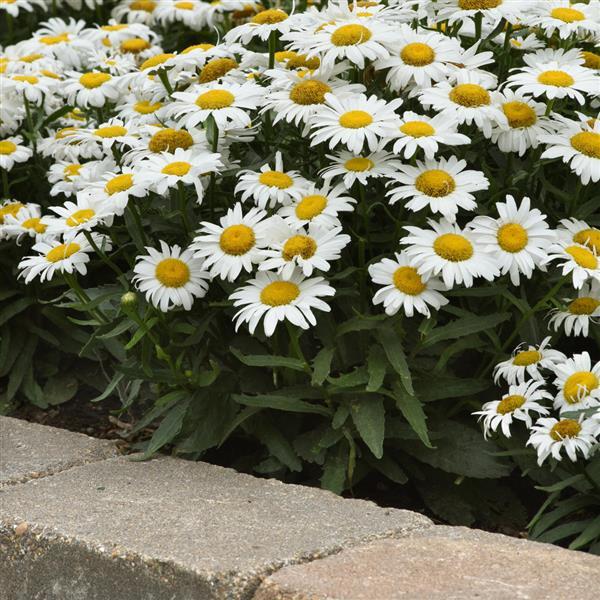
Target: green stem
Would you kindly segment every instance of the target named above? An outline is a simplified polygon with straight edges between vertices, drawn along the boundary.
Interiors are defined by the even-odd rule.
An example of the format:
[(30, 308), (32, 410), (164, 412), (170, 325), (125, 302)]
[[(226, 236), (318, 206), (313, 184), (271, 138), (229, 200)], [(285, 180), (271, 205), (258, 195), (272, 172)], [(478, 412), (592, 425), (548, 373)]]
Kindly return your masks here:
[[(63, 272), (63, 276), (66, 282), (75, 293), (84, 306), (88, 304), (92, 301), (85, 291), (80, 286), (75, 275)], [(95, 308), (97, 309), (86, 310), (103, 325), (109, 322), (109, 321), (100, 308)]]
[(24, 104), (25, 105), (26, 113), (27, 126), (34, 152), (37, 153), (36, 135), (32, 117), (30, 104), (24, 92), (23, 94)]
[(128, 288), (127, 282), (125, 276), (121, 270), (96, 243), (90, 231), (83, 231), (84, 234), (88, 242), (104, 263), (110, 268), (114, 271), (126, 291)]
[(479, 11), (474, 15), (475, 33), (475, 40), (476, 42), (481, 40), (482, 30), (482, 24), (483, 14)]
[(273, 69), (275, 61), (275, 55), (277, 44), (277, 32), (274, 30), (270, 33), (268, 42), (269, 56), (269, 69)]
[(170, 97), (173, 93), (173, 89), (169, 81), (167, 72), (164, 68), (160, 68), (158, 71), (158, 75), (160, 80), (168, 94)]
[(5, 169), (0, 169), (2, 173), (2, 182), (3, 196), (8, 199), (10, 196), (9, 188), (8, 173)]
[(179, 208), (181, 214), (183, 227), (187, 238), (189, 238), (191, 227), (188, 217), (187, 210), (187, 206), (184, 186), (182, 182), (178, 180), (177, 185), (177, 192)]
[(141, 218), (139, 213), (133, 202), (129, 201), (127, 205), (127, 209), (130, 213), (136, 225), (136, 227), (142, 240), (144, 246), (148, 245), (147, 244), (147, 239), (141, 222)]
[(290, 322), (286, 320), (286, 326), (289, 336), (290, 340), (290, 344), (297, 358), (303, 362), (303, 366), (308, 375), (311, 376), (312, 372), (308, 363), (303, 353), (299, 342), (299, 338), (297, 330), (295, 330)]
[(555, 100), (556, 99), (549, 99), (547, 102), (546, 107), (545, 116), (549, 116), (552, 111)]

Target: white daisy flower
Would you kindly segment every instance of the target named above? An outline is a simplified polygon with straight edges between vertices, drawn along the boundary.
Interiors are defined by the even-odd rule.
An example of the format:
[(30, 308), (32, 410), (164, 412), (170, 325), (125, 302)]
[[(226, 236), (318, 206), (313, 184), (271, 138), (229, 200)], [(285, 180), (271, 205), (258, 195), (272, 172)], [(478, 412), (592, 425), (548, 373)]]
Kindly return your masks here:
[(111, 148), (115, 145), (132, 147), (131, 146), (135, 145), (139, 134), (138, 128), (130, 122), (126, 124), (121, 120), (116, 118), (112, 118), (108, 121), (101, 124), (95, 128), (89, 128), (85, 129), (81, 128), (69, 133), (68, 138), (69, 141), (78, 145), (88, 143), (95, 146), (99, 146), (105, 151)]
[(118, 77), (114, 77), (108, 73), (100, 71), (90, 71), (85, 73), (71, 72), (67, 72), (67, 79), (63, 82), (64, 87), (63, 91), (69, 104), (73, 104), (83, 107), (102, 107), (108, 102), (114, 103), (118, 101), (121, 95), (121, 82)]
[[(84, 276), (87, 272), (86, 264), (90, 261), (89, 255), (94, 250), (84, 235), (81, 233), (63, 243), (59, 240), (46, 240), (36, 243), (31, 249), (38, 254), (25, 257), (19, 264), (20, 276), (28, 283), (39, 276), (41, 282), (50, 281), (57, 272), (61, 273), (65, 272), (69, 274), (76, 272)], [(106, 237), (92, 233), (94, 241), (98, 246), (106, 250), (110, 250), (110, 243)]]
[(529, 148), (538, 148), (541, 136), (553, 131), (553, 122), (545, 114), (546, 106), (531, 99), (516, 93), (508, 88), (504, 88), (500, 102), (501, 108), (507, 120), (508, 128), (497, 124), (492, 126), (491, 137), (492, 142), (497, 144), (502, 153), (515, 152), (522, 157)]
[(575, 463), (579, 452), (584, 458), (588, 458), (595, 444), (595, 439), (594, 435), (596, 426), (592, 419), (562, 419), (558, 420), (550, 417), (541, 417), (531, 428), (532, 432), (527, 444), (534, 447), (538, 455), (538, 465), (541, 466), (550, 455), (559, 462), (562, 458), (561, 452), (564, 448), (568, 458)]
[(535, 3), (527, 13), (524, 22), (530, 26), (540, 28), (549, 39), (556, 31), (561, 39), (565, 39), (573, 35), (583, 39), (589, 35), (600, 34), (600, 6), (596, 0), (592, 0), (588, 3), (573, 3), (569, 0), (547, 0)]
[(33, 153), (32, 149), (23, 145), (23, 140), (21, 136), (13, 136), (0, 140), (0, 168), (10, 172), (16, 163), (20, 163), (27, 162)]
[(225, 41), (229, 43), (240, 41), (244, 45), (248, 44), (254, 37), (258, 37), (261, 41), (266, 41), (274, 31), (280, 34), (289, 32), (291, 19), (285, 11), (279, 8), (270, 8), (261, 11), (251, 17), (249, 21), (228, 31), (225, 37)]
[(238, 174), (238, 181), (235, 188), (234, 193), (241, 194), (241, 200), (246, 201), (251, 198), (260, 209), (275, 207), (279, 204), (288, 205), (294, 200), (298, 200), (304, 195), (308, 182), (295, 170), (285, 172), (281, 152), (276, 152), (274, 169), (268, 164), (261, 166), (259, 171), (242, 170)]
[(349, 151), (343, 150), (334, 155), (325, 155), (333, 163), (321, 170), (319, 174), (323, 179), (328, 180), (339, 176), (343, 177), (343, 183), (347, 190), (357, 181), (362, 185), (366, 185), (369, 179), (387, 178), (393, 176), (400, 167), (402, 163), (396, 159), (392, 153), (384, 151), (378, 151), (358, 155)]
[(44, 10), (46, 10), (47, 6), (43, 0), (18, 0), (6, 1), (0, 3), (0, 10), (3, 10), (14, 18), (18, 17), (20, 11), (34, 12), (34, 7), (36, 6), (40, 7)]
[(466, 287), (472, 287), (474, 278), (479, 277), (491, 281), (499, 275), (498, 266), (492, 254), (485, 252), (482, 246), (477, 243), (469, 230), (462, 230), (457, 224), (451, 223), (443, 219), (438, 222), (428, 219), (431, 229), (424, 229), (412, 226), (404, 227), (410, 234), (400, 239), (401, 244), (408, 246), (405, 251), (410, 258), (415, 260), (419, 274), (427, 277), (440, 274), (447, 288), (451, 289), (454, 284), (462, 284)]
[(430, 318), (430, 306), (437, 310), (449, 302), (440, 292), (446, 290), (444, 284), (435, 277), (425, 278), (418, 273), (415, 261), (410, 259), (405, 252), (401, 253), (395, 253), (395, 259), (385, 258), (369, 266), (368, 270), (373, 283), (384, 286), (377, 290), (373, 298), (373, 305), (383, 304), (386, 314), (392, 316), (402, 309), (407, 317), (412, 317), (416, 312)]
[(40, 73), (36, 74), (13, 74), (8, 76), (0, 75), (0, 84), (3, 94), (12, 93), (23, 96), (31, 103), (37, 105), (41, 105), (45, 98), (51, 97), (57, 85), (56, 78), (46, 76)]
[(186, 26), (195, 31), (200, 31), (206, 24), (206, 3), (199, 0), (161, 0), (157, 5), (156, 9), (153, 13), (155, 21), (165, 26), (178, 22), (182, 23)]
[(38, 241), (42, 241), (46, 234), (47, 225), (44, 218), (41, 213), (41, 207), (37, 204), (29, 203), (20, 208), (15, 214), (8, 213), (4, 215), (3, 222), (0, 226), (0, 237), (5, 236), (9, 238), (16, 238), (18, 242), (22, 236), (34, 237)]
[(75, 203), (67, 200), (63, 206), (50, 206), (49, 210), (53, 212), (58, 217), (52, 217), (48, 216), (46, 219), (47, 227), (47, 233), (55, 235), (64, 234), (65, 238), (70, 238), (78, 232), (83, 231), (90, 231), (98, 225), (112, 225), (113, 219), (116, 211), (113, 204), (106, 201), (93, 199), (86, 194), (79, 194)]
[(5, 219), (9, 216), (16, 216), (19, 211), (26, 206), (24, 203), (14, 200), (9, 199), (4, 201), (0, 200), (0, 225), (4, 225)]
[(456, 120), (460, 124), (465, 123), (470, 126), (473, 122), (487, 137), (490, 137), (493, 126), (508, 127), (507, 119), (500, 107), (501, 95), (496, 91), (491, 91), (491, 83), (474, 71), (459, 71), (456, 76), (457, 83), (453, 85), (445, 81), (437, 84), (433, 87), (420, 92), (419, 100), (423, 106), (432, 108), (445, 117), (449, 117)]
[(548, 336), (538, 346), (521, 344), (515, 350), (510, 358), (497, 364), (494, 369), (494, 382), (497, 384), (502, 378), (510, 385), (521, 384), (529, 377), (536, 381), (544, 381), (544, 376), (540, 369), (547, 370), (551, 372), (555, 371), (557, 365), (563, 363), (566, 359), (565, 355), (561, 352), (550, 348), (549, 344), (552, 337)]
[(552, 245), (549, 249), (548, 256), (543, 263), (545, 264), (555, 260), (564, 261), (558, 265), (562, 268), (562, 275), (565, 276), (571, 274), (574, 288), (579, 290), (588, 279), (594, 279), (600, 282), (600, 263), (597, 253), (593, 249), (581, 244), (560, 242)]
[(504, 394), (500, 400), (488, 402), (482, 406), (482, 410), (473, 412), (472, 415), (479, 415), (479, 421), (483, 420), (484, 436), (487, 439), (491, 432), (495, 432), (500, 428), (505, 437), (510, 438), (511, 434), (510, 428), (514, 420), (523, 421), (529, 430), (532, 426), (532, 418), (530, 411), (538, 415), (547, 415), (550, 411), (539, 402), (552, 399), (552, 395), (543, 389), (544, 381), (531, 381), (515, 385), (511, 385), (507, 394)]
[(437, 0), (435, 5), (437, 22), (441, 22), (447, 19), (449, 23), (453, 23), (457, 21), (464, 21), (468, 19), (473, 19), (478, 13), (483, 15), (485, 19), (493, 23), (497, 23), (500, 19), (504, 18), (509, 22), (515, 24), (522, 20), (523, 15), (528, 9), (529, 3), (522, 0)]
[(86, 186), (84, 193), (95, 199), (106, 201), (111, 204), (117, 216), (122, 216), (130, 197), (141, 198), (145, 197), (148, 193), (148, 183), (142, 172), (133, 169), (129, 167), (123, 167), (119, 170), (113, 169), (104, 172), (97, 179)]
[(300, 271), (296, 271), (287, 281), (273, 272), (259, 272), (255, 278), (233, 292), (229, 298), (234, 302), (234, 306), (241, 307), (234, 317), (236, 322), (236, 331), (242, 323), (248, 323), (249, 330), (252, 335), (262, 318), (265, 336), (269, 337), (273, 334), (278, 323), (286, 320), (304, 330), (316, 325), (316, 319), (312, 310), (331, 311), (329, 305), (320, 298), (335, 295), (335, 290), (321, 277), (305, 278)]
[(205, 296), (208, 289), (209, 274), (204, 270), (202, 259), (194, 258), (192, 249), (182, 249), (177, 245), (168, 246), (164, 241), (160, 241), (160, 251), (151, 247), (146, 247), (147, 255), (137, 256), (133, 280), (137, 288), (146, 295), (146, 300), (162, 312), (166, 312), (176, 307), (181, 307), (185, 310), (191, 310), (195, 298), (201, 298)]
[[(519, 51), (526, 52), (534, 50), (538, 50), (544, 48), (544, 43), (542, 40), (538, 39), (535, 33), (529, 33), (526, 37), (518, 36), (510, 36), (509, 43), (512, 48)], [(498, 35), (497, 42), (498, 44), (503, 43), (505, 33)]]
[(250, 125), (251, 119), (247, 112), (258, 109), (261, 105), (265, 89), (252, 82), (241, 84), (226, 82), (219, 83), (215, 82), (209, 84), (190, 87), (184, 92), (175, 92), (172, 96), (176, 100), (169, 105), (169, 115), (174, 117), (180, 124), (188, 129), (206, 121), (211, 115), (220, 130), (230, 127), (244, 128)]
[(600, 255), (600, 229), (591, 226), (584, 221), (572, 218), (570, 219), (561, 219), (560, 226), (556, 231), (559, 238), (568, 243), (572, 242), (578, 244), (586, 246), (597, 255)]
[(76, 193), (80, 188), (77, 182), (79, 178), (82, 165), (78, 162), (64, 161), (61, 160), (50, 166), (47, 174), (48, 180), (52, 185), (49, 195), (54, 196), (59, 194), (63, 194), (68, 197)]
[(158, 4), (157, 0), (121, 0), (113, 9), (111, 15), (114, 19), (120, 22), (124, 20), (128, 23), (138, 23), (150, 25), (154, 22), (154, 18), (153, 14)]
[(252, 208), (244, 215), (241, 203), (237, 203), (219, 220), (219, 225), (208, 222), (202, 222), (198, 233), (190, 247), (194, 252), (194, 256), (204, 260), (204, 269), (210, 271), (211, 276), (230, 281), (237, 279), (242, 270), (251, 273), (255, 264), (261, 261), (260, 250), (267, 245), (268, 239), (269, 220), (266, 212), (258, 208)]
[[(591, 125), (584, 121), (576, 121), (558, 115), (557, 132), (540, 136), (540, 142), (549, 145), (540, 158), (561, 158), (565, 164), (569, 164), (571, 171), (578, 175), (584, 185), (600, 181), (600, 120), (594, 118)], [(597, 84), (600, 90), (600, 77)]]
[(342, 251), (350, 242), (350, 236), (343, 234), (341, 226), (326, 229), (314, 224), (308, 225), (308, 230), (292, 228), (283, 221), (275, 220), (271, 224), (268, 234), (269, 239), (267, 247), (261, 251), (262, 259), (258, 267), (260, 271), (267, 270), (274, 270), (286, 280), (299, 270), (307, 277), (310, 277), (315, 269), (326, 272), (330, 270), (330, 262), (339, 259)]
[(537, 209), (531, 207), (531, 203), (529, 197), (524, 197), (518, 207), (512, 195), (507, 195), (505, 203), (495, 203), (499, 215), (497, 219), (486, 216), (476, 217), (469, 225), (478, 243), (485, 246), (485, 250), (494, 254), (500, 268), (501, 275), (510, 274), (511, 284), (519, 286), (521, 273), (529, 280), (535, 269), (540, 267), (547, 257), (546, 249), (549, 244), (555, 240), (555, 232), (550, 230), (545, 220), (546, 216)]
[(116, 114), (123, 120), (141, 124), (155, 124), (153, 123), (164, 121), (168, 108), (164, 102), (151, 100), (131, 94), (122, 100), (121, 104), (116, 107)]
[(415, 155), (419, 149), (423, 150), (426, 159), (432, 159), (439, 150), (439, 145), (455, 146), (468, 144), (472, 141), (468, 136), (458, 133), (456, 121), (446, 115), (437, 115), (430, 117), (412, 112), (407, 110), (402, 116), (398, 130), (394, 135), (395, 141), (393, 147), (393, 152), (408, 159)]
[(417, 212), (428, 206), (433, 213), (440, 213), (451, 222), (455, 221), (459, 208), (470, 211), (475, 209), (478, 205), (472, 192), (489, 189), (489, 181), (482, 172), (471, 170), (464, 170), (468, 163), (453, 156), (448, 159), (442, 158), (436, 160), (416, 161), (416, 167), (409, 165), (401, 165), (398, 173), (393, 176), (394, 187), (385, 195), (389, 197), (389, 203), (393, 205), (400, 200), (411, 199), (404, 205), (410, 210)]
[(551, 312), (551, 317), (549, 321), (549, 326), (554, 328), (556, 332), (563, 326), (567, 336), (579, 336), (588, 337), (590, 324), (597, 325), (600, 321), (600, 283), (592, 281), (583, 285), (579, 291), (577, 298), (573, 299), (564, 298), (563, 301), (567, 304), (564, 310), (556, 309)]
[(555, 398), (554, 407), (562, 412), (574, 411), (600, 405), (600, 361), (593, 365), (590, 356), (586, 351), (574, 356), (555, 366), (555, 375), (554, 384), (559, 390)]
[(315, 130), (312, 136), (311, 147), (329, 140), (329, 148), (332, 149), (339, 144), (344, 144), (351, 152), (360, 153), (366, 144), (371, 151), (378, 150), (382, 140), (388, 139), (392, 131), (397, 131), (399, 118), (394, 111), (402, 104), (402, 100), (398, 98), (388, 102), (373, 95), (369, 97), (363, 94), (339, 98), (331, 94), (325, 94), (326, 104), (316, 111), (311, 122), (311, 127)]
[(277, 213), (290, 226), (297, 229), (310, 224), (329, 229), (339, 226), (340, 222), (338, 215), (343, 212), (353, 212), (356, 201), (353, 197), (347, 195), (347, 187), (341, 183), (333, 187), (329, 181), (325, 181), (321, 187), (312, 182), (307, 182), (307, 186), (302, 196), (298, 199), (294, 199), (291, 204), (280, 208)]

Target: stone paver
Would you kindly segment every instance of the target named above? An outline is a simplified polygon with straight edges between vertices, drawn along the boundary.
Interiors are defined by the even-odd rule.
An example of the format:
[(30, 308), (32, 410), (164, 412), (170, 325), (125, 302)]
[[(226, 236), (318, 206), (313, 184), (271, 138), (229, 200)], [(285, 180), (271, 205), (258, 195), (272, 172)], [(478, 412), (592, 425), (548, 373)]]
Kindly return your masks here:
[(50, 477), (5, 488), (0, 494), (0, 598), (8, 600), (164, 600), (184, 600), (218, 598), (250, 598), (264, 576), (282, 566), (316, 558), (377, 537), (400, 535), (432, 524), (427, 518), (413, 512), (380, 508), (368, 501), (343, 499), (323, 490), (260, 479), (217, 466), (164, 457), (139, 463), (121, 457), (76, 467)]
[(11, 484), (56, 473), (72, 467), (118, 455), (114, 442), (95, 439), (88, 436), (7, 417), (0, 417), (0, 487)]
[(436, 526), (431, 528), (414, 532), (402, 538), (375, 541), (308, 564), (286, 567), (268, 577), (256, 593), (254, 600), (460, 600), (478, 598), (484, 600), (597, 600), (600, 588), (600, 558), (552, 546), (459, 527)]

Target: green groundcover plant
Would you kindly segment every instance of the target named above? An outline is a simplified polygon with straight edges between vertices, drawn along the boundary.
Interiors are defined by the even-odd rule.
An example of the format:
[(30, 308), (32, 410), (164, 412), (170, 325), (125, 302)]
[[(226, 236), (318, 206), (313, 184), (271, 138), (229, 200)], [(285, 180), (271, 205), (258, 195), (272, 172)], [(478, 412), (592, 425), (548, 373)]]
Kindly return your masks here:
[(0, 0), (2, 31), (0, 51), (0, 174), (0, 408), (6, 413), (27, 402), (43, 408), (76, 399), (118, 400), (120, 418), (130, 419), (132, 436), (150, 426), (154, 434), (134, 445), (147, 458), (162, 448), (194, 460), (228, 447), (229, 465), (292, 481), (315, 482), (338, 493), (350, 492), (363, 482), (389, 480), (400, 498), (409, 487), (432, 514), (447, 522), (528, 530), (533, 538), (600, 553), (600, 370), (597, 320), (600, 315), (600, 54), (600, 3), (596, 1), (419, 0), (300, 2), (167, 0)]

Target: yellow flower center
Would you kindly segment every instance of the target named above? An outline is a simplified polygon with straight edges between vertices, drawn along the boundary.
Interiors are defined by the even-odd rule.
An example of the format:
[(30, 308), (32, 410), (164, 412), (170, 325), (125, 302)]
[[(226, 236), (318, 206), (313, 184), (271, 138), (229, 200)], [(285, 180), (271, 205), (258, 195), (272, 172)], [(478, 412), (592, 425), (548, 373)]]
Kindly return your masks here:
[(230, 92), (226, 90), (211, 90), (201, 94), (195, 101), (196, 105), (205, 110), (218, 110), (232, 105), (236, 97)]
[(298, 218), (304, 220), (310, 220), (323, 212), (327, 205), (328, 201), (326, 197), (322, 195), (310, 195), (304, 197), (297, 205), (295, 209), (295, 213)]
[(180, 259), (174, 258), (167, 258), (162, 260), (156, 265), (155, 272), (155, 277), (164, 287), (175, 288), (184, 286), (190, 279), (190, 271), (188, 265)]
[(243, 224), (228, 226), (222, 233), (220, 237), (219, 244), (222, 251), (229, 255), (238, 256), (245, 254), (255, 246), (255, 235), (252, 228)]
[(22, 82), (30, 84), (36, 84), (40, 81), (37, 77), (30, 75), (14, 75), (12, 78), (13, 80)]
[(407, 295), (415, 296), (421, 294), (426, 288), (426, 284), (424, 284), (421, 277), (415, 268), (407, 266), (401, 266), (393, 273), (393, 281), (396, 288)]
[(465, 10), (482, 10), (495, 8), (502, 4), (502, 0), (459, 0), (458, 5), (460, 9)]
[(283, 62), (297, 56), (297, 52), (293, 51), (277, 51), (279, 52), (275, 52), (275, 60), (278, 62)]
[(207, 63), (202, 69), (199, 76), (199, 83), (207, 83), (218, 79), (222, 77), (230, 71), (238, 67), (238, 63), (234, 60), (230, 58), (215, 58)]
[(66, 127), (56, 131), (55, 135), (55, 139), (63, 139), (73, 134), (78, 129), (75, 127)]
[(275, 187), (281, 189), (287, 189), (293, 185), (293, 181), (291, 177), (284, 172), (276, 171), (267, 171), (260, 174), (259, 179), (260, 183), (269, 187)]
[(99, 87), (111, 79), (111, 75), (107, 73), (99, 72), (88, 72), (80, 76), (79, 81), (85, 88), (92, 89)]
[(517, 101), (514, 101), (505, 103), (501, 106), (511, 128), (529, 127), (533, 125), (537, 122), (537, 116), (535, 110), (525, 103)]
[(560, 441), (566, 438), (572, 438), (577, 437), (581, 430), (581, 425), (576, 420), (570, 419), (562, 419), (551, 428), (550, 435), (554, 441)]
[(600, 133), (590, 132), (585, 131), (574, 135), (570, 140), (571, 146), (581, 153), (592, 158), (600, 159)]
[(312, 237), (304, 235), (294, 235), (285, 242), (282, 252), (282, 257), (287, 261), (291, 261), (295, 256), (299, 256), (305, 259), (311, 258), (315, 253), (317, 249), (317, 245), (315, 241)]
[(127, 134), (127, 130), (125, 127), (117, 125), (112, 126), (106, 126), (95, 130), (94, 133), (96, 135), (103, 138), (113, 138), (122, 136)]
[(3, 140), (1, 141), (0, 142), (0, 155), (9, 155), (16, 151), (17, 147), (17, 145), (11, 141), (9, 140)]
[(436, 238), (433, 244), (433, 248), (436, 254), (446, 260), (453, 262), (461, 262), (470, 259), (473, 255), (473, 247), (470, 241), (462, 235), (453, 233), (445, 233)]
[(525, 397), (521, 395), (509, 395), (502, 399), (497, 406), (496, 412), (503, 415), (514, 412), (514, 411), (522, 406), (526, 401)]
[(203, 44), (198, 44), (190, 46), (184, 49), (181, 53), (182, 54), (186, 54), (191, 52), (195, 50), (198, 50), (207, 51), (215, 47), (213, 46), (215, 45), (208, 43), (201, 43)]
[(343, 128), (357, 129), (366, 127), (373, 122), (373, 117), (365, 111), (359, 110), (352, 110), (354, 111), (349, 111), (343, 114), (339, 117), (339, 123)]
[(135, 0), (129, 4), (129, 8), (132, 10), (142, 11), (152, 13), (156, 7), (156, 2), (153, 0)]
[(572, 8), (564, 7), (554, 8), (551, 12), (551, 17), (562, 21), (566, 23), (571, 23), (580, 21), (585, 19), (585, 15), (580, 11)]
[(22, 207), (25, 205), (19, 202), (15, 202), (0, 207), (0, 224), (4, 224), (4, 217), (8, 215), (15, 216)]
[(516, 223), (508, 223), (503, 225), (498, 229), (497, 236), (497, 240), (500, 247), (505, 251), (511, 253), (515, 253), (519, 252), (525, 248), (528, 242), (528, 234), (524, 227)]
[(66, 244), (61, 244), (51, 249), (46, 255), (46, 259), (48, 262), (55, 263), (70, 257), (81, 249), (80, 245), (74, 242)]
[(600, 55), (589, 51), (582, 51), (581, 53), (584, 58), (584, 67), (595, 70), (600, 70)]
[(564, 249), (573, 259), (576, 263), (579, 266), (586, 269), (596, 269), (598, 265), (597, 257), (588, 249), (580, 246), (570, 246)]
[(41, 74), (49, 78), (60, 80), (61, 76), (51, 71), (46, 69), (41, 69)]
[(301, 105), (323, 104), (325, 101), (325, 94), (331, 92), (330, 86), (320, 81), (314, 80), (297, 83), (291, 90), (289, 96), (294, 103)]
[(151, 114), (155, 112), (163, 106), (161, 102), (152, 103), (147, 100), (141, 100), (143, 101), (136, 102), (133, 107), (136, 112), (140, 114)]
[(404, 63), (411, 66), (415, 66), (419, 67), (431, 64), (435, 58), (435, 52), (429, 45), (422, 43), (415, 42), (406, 45), (401, 51), (400, 56)]
[(251, 18), (251, 22), (260, 25), (270, 25), (278, 23), (284, 21), (288, 18), (288, 14), (284, 11), (279, 9), (268, 9), (260, 12)]
[(64, 167), (63, 172), (65, 181), (70, 181), (72, 177), (79, 175), (80, 170), (82, 165), (75, 163), (74, 164), (70, 164)]
[(331, 40), (332, 44), (339, 47), (357, 45), (369, 41), (372, 36), (371, 31), (365, 26), (357, 24), (347, 24), (336, 29), (331, 35)]
[(534, 350), (525, 350), (517, 353), (513, 358), (512, 363), (517, 366), (529, 366), (536, 363), (540, 361), (543, 355), (538, 351)]
[(117, 175), (105, 184), (105, 191), (110, 195), (121, 192), (125, 191), (131, 188), (133, 184), (133, 175), (128, 173), (125, 174)]
[(415, 181), (415, 188), (422, 193), (428, 196), (437, 198), (446, 196), (450, 194), (455, 190), (456, 186), (455, 179), (446, 171), (435, 169), (425, 171), (418, 176)]
[(190, 11), (194, 9), (195, 5), (194, 3), (186, 1), (179, 1), (181, 2), (177, 2), (174, 4), (175, 8), (182, 10), (190, 10)]
[(128, 28), (128, 24), (116, 24), (112, 25), (104, 25), (100, 27), (101, 30), (111, 32), (123, 30)]
[(313, 57), (309, 58), (305, 55), (298, 55), (290, 57), (286, 65), (289, 70), (294, 69), (303, 68), (311, 70), (317, 69), (320, 65), (320, 59), (317, 57)]
[(134, 38), (123, 41), (120, 46), (120, 50), (125, 53), (137, 54), (151, 47), (151, 43), (142, 38)]
[(299, 296), (300, 292), (299, 286), (292, 282), (284, 281), (275, 281), (264, 287), (260, 294), (260, 299), (262, 303), (271, 306), (280, 306), (289, 304)]
[(65, 32), (61, 34), (53, 36), (44, 36), (38, 39), (40, 42), (46, 45), (54, 45), (60, 43), (69, 41), (69, 34)]
[(191, 169), (191, 164), (187, 162), (179, 161), (175, 161), (165, 166), (161, 171), (163, 174), (176, 176), (181, 177), (185, 176)]
[(400, 131), (406, 135), (415, 138), (426, 137), (431, 136), (435, 134), (435, 130), (429, 123), (421, 121), (408, 121), (400, 126)]
[(32, 54), (30, 55), (22, 56), (19, 60), (19, 61), (27, 63), (32, 63), (44, 57), (43, 56), (42, 54)]
[(455, 103), (465, 107), (476, 107), (490, 105), (491, 99), (488, 90), (477, 84), (466, 83), (455, 86), (449, 93), (449, 98)]
[(148, 147), (152, 152), (157, 153), (165, 151), (172, 153), (178, 148), (187, 149), (193, 145), (193, 138), (186, 130), (177, 130), (169, 128), (165, 128), (155, 133), (149, 142)]
[(356, 157), (345, 161), (344, 166), (348, 171), (355, 172), (363, 172), (371, 170), (374, 166), (374, 163), (370, 159), (362, 157)]
[(574, 300), (570, 303), (568, 307), (568, 311), (572, 314), (577, 315), (590, 315), (594, 313), (596, 309), (600, 306), (600, 301), (595, 298), (589, 297), (581, 297)]
[(543, 72), (538, 75), (538, 82), (544, 85), (558, 87), (570, 87), (575, 82), (572, 76), (564, 71), (560, 70), (549, 70)]
[(31, 229), (37, 233), (41, 234), (45, 232), (47, 227), (45, 224), (41, 223), (41, 219), (38, 217), (34, 217), (27, 219), (20, 224), (25, 229)]
[(588, 228), (580, 231), (575, 234), (573, 238), (573, 241), (579, 244), (584, 245), (595, 251), (596, 253), (600, 253), (600, 230), (592, 228)]
[(75, 227), (84, 223), (88, 222), (97, 213), (92, 209), (88, 208), (78, 210), (71, 214), (66, 220), (67, 226), (71, 227)]
[(172, 53), (162, 53), (151, 57), (145, 60), (140, 66), (140, 70), (146, 70), (157, 66), (164, 63), (169, 59), (176, 55)]
[(569, 404), (574, 404), (578, 402), (583, 398), (588, 395), (594, 390), (598, 388), (599, 381), (596, 375), (589, 371), (582, 371), (572, 374), (566, 381), (563, 390), (564, 397)]

